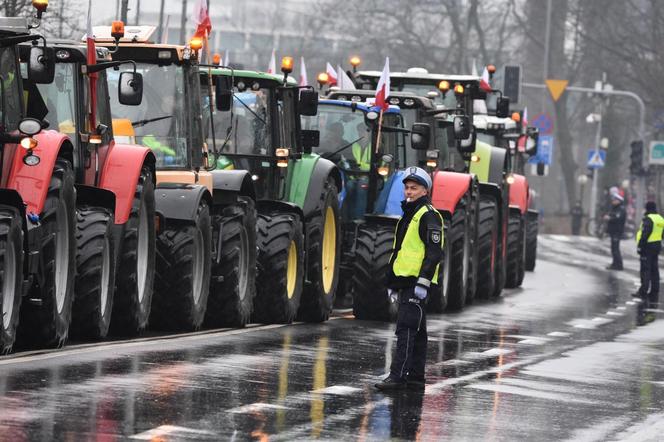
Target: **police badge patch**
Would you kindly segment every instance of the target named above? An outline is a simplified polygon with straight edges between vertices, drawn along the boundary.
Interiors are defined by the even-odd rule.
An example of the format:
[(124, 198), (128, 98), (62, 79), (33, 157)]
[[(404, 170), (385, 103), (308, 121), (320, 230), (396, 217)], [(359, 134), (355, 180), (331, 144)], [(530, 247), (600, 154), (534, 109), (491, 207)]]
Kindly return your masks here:
[(440, 231), (432, 230), (430, 233), (430, 238), (432, 242), (432, 243), (436, 244), (440, 243), (441, 239), (441, 233)]

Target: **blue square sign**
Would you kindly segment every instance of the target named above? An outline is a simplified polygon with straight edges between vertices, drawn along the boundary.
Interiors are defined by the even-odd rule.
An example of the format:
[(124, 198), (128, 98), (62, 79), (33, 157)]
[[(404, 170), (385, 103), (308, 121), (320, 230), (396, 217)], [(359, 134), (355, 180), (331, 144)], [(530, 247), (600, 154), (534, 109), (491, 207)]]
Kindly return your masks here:
[(548, 166), (550, 166), (552, 162), (554, 141), (554, 137), (551, 135), (540, 135), (538, 141), (537, 154), (529, 159), (527, 163), (534, 164), (543, 163)]
[(588, 152), (588, 156), (587, 167), (591, 169), (602, 168), (605, 166), (606, 160), (606, 151), (593, 149)]

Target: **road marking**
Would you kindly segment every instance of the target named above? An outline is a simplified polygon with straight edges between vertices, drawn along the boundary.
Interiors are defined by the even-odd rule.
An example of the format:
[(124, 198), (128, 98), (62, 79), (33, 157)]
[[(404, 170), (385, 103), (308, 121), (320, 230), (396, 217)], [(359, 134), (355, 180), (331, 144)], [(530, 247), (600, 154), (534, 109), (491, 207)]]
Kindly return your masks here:
[(571, 333), (565, 332), (554, 331), (547, 334), (547, 336), (556, 337), (567, 337), (571, 336)]
[(225, 411), (231, 413), (248, 413), (260, 411), (270, 409), (287, 409), (287, 407), (281, 405), (257, 402), (257, 403), (248, 404), (243, 406), (233, 408)]
[(331, 386), (311, 391), (311, 393), (318, 394), (346, 395), (352, 394), (362, 390), (359, 388), (354, 387), (339, 385)]
[(211, 436), (216, 435), (216, 433), (209, 431), (170, 425), (163, 425), (147, 431), (130, 436), (130, 439), (149, 440), (161, 440), (160, 436), (172, 435), (173, 433), (177, 433), (183, 436), (185, 434), (190, 437), (184, 437), (184, 439), (189, 439), (192, 435), (200, 436), (204, 435)]

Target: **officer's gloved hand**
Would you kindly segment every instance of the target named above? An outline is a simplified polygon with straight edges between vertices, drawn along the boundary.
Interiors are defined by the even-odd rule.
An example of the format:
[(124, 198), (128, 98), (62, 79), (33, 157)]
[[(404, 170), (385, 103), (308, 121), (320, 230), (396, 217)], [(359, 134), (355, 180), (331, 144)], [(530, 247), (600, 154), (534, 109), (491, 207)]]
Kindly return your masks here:
[(428, 292), (427, 288), (420, 285), (416, 285), (414, 291), (414, 296), (421, 300), (426, 299)]
[(394, 290), (388, 288), (387, 291), (388, 298), (392, 304), (397, 302), (398, 292)]

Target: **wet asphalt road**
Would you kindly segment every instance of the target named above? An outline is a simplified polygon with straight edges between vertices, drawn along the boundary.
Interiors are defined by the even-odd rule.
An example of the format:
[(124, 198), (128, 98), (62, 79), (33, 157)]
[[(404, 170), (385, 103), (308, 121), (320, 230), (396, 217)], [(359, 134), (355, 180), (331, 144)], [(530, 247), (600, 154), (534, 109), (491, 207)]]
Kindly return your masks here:
[(0, 358), (0, 440), (278, 440), (311, 439), (372, 441), (389, 439), (420, 440), (660, 440), (664, 430), (664, 320), (636, 328), (636, 305), (628, 295), (635, 290), (637, 263), (630, 241), (623, 242), (627, 271), (607, 272), (607, 246), (593, 239), (547, 236), (541, 238), (537, 271), (528, 273), (522, 289), (508, 290), (500, 300), (473, 305), (460, 313), (429, 316), (427, 387), (423, 393), (381, 394), (371, 386), (386, 374), (394, 344), (392, 324), (357, 321), (343, 314), (324, 324), (256, 327), (92, 345), (71, 346), (58, 351), (24, 353)]

